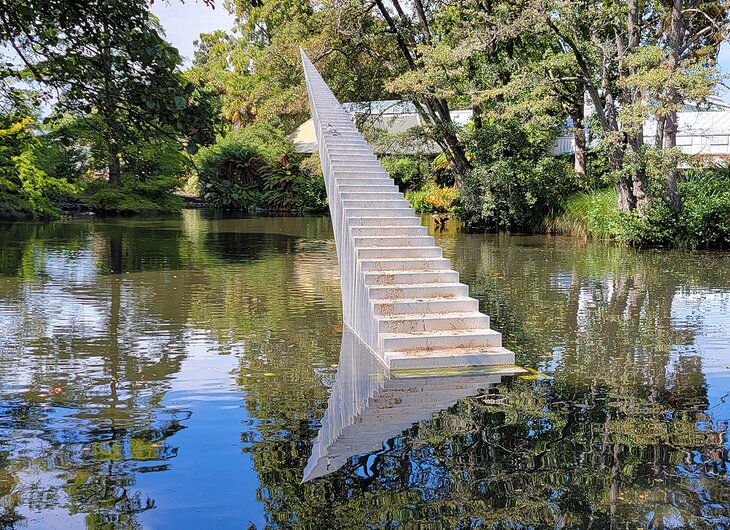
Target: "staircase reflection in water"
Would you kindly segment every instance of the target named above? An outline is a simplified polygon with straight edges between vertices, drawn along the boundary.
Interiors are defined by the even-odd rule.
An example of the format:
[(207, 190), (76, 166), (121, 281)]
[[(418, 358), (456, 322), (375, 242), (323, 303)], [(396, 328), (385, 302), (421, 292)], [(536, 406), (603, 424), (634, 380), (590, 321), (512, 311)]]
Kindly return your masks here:
[(515, 366), (496, 366), (477, 368), (430, 371), (389, 371), (348, 327), (344, 325), (338, 369), (318, 435), (313, 444), (312, 453), (303, 474), (303, 483), (321, 477), (340, 469), (351, 457), (380, 450), (385, 442), (420, 421), (430, 419), (434, 413), (446, 409), (460, 400), (475, 395), (500, 383), (502, 378), (526, 371)]

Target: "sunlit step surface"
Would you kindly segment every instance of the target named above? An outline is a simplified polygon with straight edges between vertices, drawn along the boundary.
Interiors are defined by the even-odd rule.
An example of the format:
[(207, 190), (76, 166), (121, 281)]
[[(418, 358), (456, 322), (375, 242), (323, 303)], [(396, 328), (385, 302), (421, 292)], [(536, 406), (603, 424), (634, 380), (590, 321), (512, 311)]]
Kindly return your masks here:
[(514, 353), (504, 347), (494, 347), (485, 349), (475, 348), (459, 348), (455, 350), (409, 351), (393, 351), (385, 353), (386, 365), (392, 370), (402, 370), (450, 368), (455, 367), (502, 365), (510, 365), (514, 363)]
[(379, 286), (377, 285), (368, 287), (370, 299), (412, 299), (417, 297), (424, 298), (433, 298), (440, 299), (462, 297), (468, 297), (468, 287), (460, 283), (434, 283), (432, 284), (412, 284)]
[(410, 247), (379, 247), (357, 248), (355, 249), (358, 259), (387, 258), (438, 258), (442, 257), (442, 251), (440, 247), (430, 246), (412, 246)]
[(377, 259), (361, 259), (360, 266), (362, 271), (396, 271), (405, 269), (416, 270), (447, 270), (450, 266), (450, 260), (443, 258), (379, 258)]
[(441, 284), (458, 282), (459, 276), (456, 271), (407, 271), (373, 272), (367, 272), (363, 273), (365, 285), (384, 286), (410, 284), (432, 284), (439, 283)]
[(489, 317), (478, 312), (468, 312), (464, 313), (426, 314), (403, 314), (391, 316), (378, 317), (379, 333), (414, 333), (430, 331), (447, 330), (484, 329), (489, 328)]
[(455, 297), (453, 298), (422, 298), (400, 299), (393, 300), (385, 299), (376, 299), (371, 301), (375, 315), (383, 315), (412, 314), (419, 313), (423, 314), (454, 313), (474, 312), (478, 311), (478, 300), (468, 297)]

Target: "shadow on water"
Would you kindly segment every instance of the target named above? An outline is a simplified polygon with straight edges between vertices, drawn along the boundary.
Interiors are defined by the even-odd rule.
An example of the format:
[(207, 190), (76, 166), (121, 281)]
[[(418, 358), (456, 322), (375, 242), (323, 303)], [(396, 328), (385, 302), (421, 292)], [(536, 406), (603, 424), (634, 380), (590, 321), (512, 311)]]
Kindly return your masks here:
[(519, 361), (536, 372), (486, 383), (453, 379), (435, 394), (422, 381), (380, 378), (377, 366), (359, 366), (350, 337), (342, 336), (339, 281), (330, 225), (326, 218), (220, 218), (189, 212), (177, 219), (86, 219), (54, 224), (17, 223), (0, 226), (0, 528), (477, 528), (730, 528), (730, 462), (727, 424), (730, 419), (730, 254), (640, 251), (553, 238), (473, 235), (448, 229), (435, 235)]

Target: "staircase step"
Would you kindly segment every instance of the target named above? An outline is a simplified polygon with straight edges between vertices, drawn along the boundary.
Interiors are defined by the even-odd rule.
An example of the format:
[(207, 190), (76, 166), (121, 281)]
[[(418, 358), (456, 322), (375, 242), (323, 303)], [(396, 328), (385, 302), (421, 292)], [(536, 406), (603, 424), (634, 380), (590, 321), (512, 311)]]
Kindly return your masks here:
[(469, 330), (435, 331), (419, 333), (380, 333), (380, 340), (383, 345), (383, 352), (435, 351), (444, 350), (479, 348), (484, 349), (488, 348), (501, 347), (501, 334), (491, 329), (484, 330)]
[(355, 247), (376, 247), (380, 246), (387, 247), (395, 247), (400, 246), (404, 247), (425, 246), (434, 245), (435, 239), (431, 236), (424, 235), (422, 236), (353, 236), (352, 240)]
[(349, 192), (340, 190), (340, 199), (345, 200), (367, 200), (371, 201), (394, 200), (403, 200), (403, 194), (397, 191), (373, 191), (375, 192), (355, 191)]
[(365, 171), (369, 173), (383, 173), (388, 174), (383, 167), (373, 165), (366, 162), (359, 164), (356, 162), (337, 162), (329, 165), (336, 173), (338, 177), (341, 175), (347, 175), (352, 173)]
[(340, 193), (361, 192), (369, 193), (370, 192), (398, 192), (399, 190), (397, 186), (393, 184), (385, 183), (379, 184), (370, 182), (362, 185), (354, 185), (342, 182), (348, 182), (352, 179), (347, 180), (338, 182), (338, 189)]
[(345, 199), (341, 201), (343, 208), (367, 208), (380, 209), (401, 208), (409, 207), (409, 202), (403, 199), (356, 199), (349, 200)]
[(386, 176), (372, 177), (364, 177), (360, 176), (352, 177), (347, 177), (337, 176), (336, 183), (340, 190), (345, 187), (358, 186), (375, 186), (379, 187), (394, 186), (392, 178)]
[(425, 298), (399, 299), (392, 300), (386, 299), (382, 299), (370, 300), (373, 307), (374, 314), (381, 316), (392, 316), (402, 314), (410, 314), (419, 313), (424, 314), (468, 312), (478, 312), (479, 308), (479, 304), (478, 300), (468, 297), (454, 297), (456, 298), (434, 299)]
[(420, 222), (420, 220), (414, 217), (415, 211), (411, 208), (407, 208), (402, 208), (345, 208), (344, 210), (345, 216), (349, 218), (352, 217), (358, 218), (367, 217), (407, 217), (415, 219)]
[(377, 259), (365, 259), (360, 262), (360, 271), (388, 271), (411, 270), (450, 270), (450, 261), (445, 258), (379, 258)]
[(333, 164), (362, 163), (379, 164), (379, 160), (374, 154), (365, 152), (358, 152), (354, 151), (349, 153), (329, 153), (329, 161)]
[(368, 167), (363, 167), (345, 168), (339, 167), (341, 168), (332, 168), (335, 172), (335, 177), (338, 182), (349, 178), (386, 178), (392, 180), (389, 174), (383, 169)]
[(376, 258), (438, 258), (442, 257), (442, 251), (440, 247), (432, 246), (426, 246), (422, 247), (378, 247), (356, 248), (357, 257), (361, 259)]
[(422, 226), (420, 219), (414, 216), (389, 217), (389, 216), (376, 217), (370, 216), (363, 216), (359, 217), (353, 216), (348, 217), (347, 221), (349, 226), (418, 226)]
[(401, 370), (450, 368), (460, 366), (480, 366), (513, 365), (515, 361), (513, 353), (505, 348), (501, 347), (466, 350), (465, 349), (447, 350), (437, 350), (425, 352), (403, 351), (394, 351), (385, 353), (385, 361), (390, 370)]
[(329, 157), (336, 156), (348, 156), (351, 154), (370, 154), (371, 150), (367, 144), (359, 143), (356, 145), (349, 146), (333, 145), (329, 145), (328, 148), (327, 153)]
[(408, 298), (438, 298), (442, 299), (447, 298), (468, 297), (468, 286), (460, 283), (455, 283), (441, 284), (437, 283), (435, 284), (418, 284), (402, 285), (372, 286), (368, 287), (369, 297), (371, 300), (376, 299), (389, 299), (394, 300)]
[(489, 329), (489, 317), (477, 312), (468, 312), (466, 313), (426, 314), (407, 314), (388, 317), (378, 317), (378, 332), (383, 333), (410, 333), (445, 330), (482, 330)]
[(451, 271), (404, 271), (382, 272), (367, 272), (363, 273), (365, 285), (371, 286), (378, 285), (376, 286), (402, 285), (406, 284), (417, 285), (429, 283), (457, 283), (459, 278), (458, 272), (450, 270)]
[(422, 225), (414, 226), (380, 225), (382, 226), (350, 226), (350, 232), (353, 237), (364, 236), (382, 236), (386, 237), (391, 236), (421, 236), (428, 235), (428, 229)]

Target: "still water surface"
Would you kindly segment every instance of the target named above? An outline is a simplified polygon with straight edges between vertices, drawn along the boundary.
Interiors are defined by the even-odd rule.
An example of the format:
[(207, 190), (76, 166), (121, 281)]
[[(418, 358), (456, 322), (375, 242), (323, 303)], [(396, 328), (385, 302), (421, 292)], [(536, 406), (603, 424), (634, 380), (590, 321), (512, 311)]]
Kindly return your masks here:
[(631, 250), (567, 239), (464, 234), (454, 228), (437, 234), (438, 241), (522, 366), (534, 371), (523, 377), (455, 376), (450, 380), (381, 381), (375, 391), (355, 375), (368, 371), (343, 335), (336, 256), (328, 217), (218, 219), (195, 210), (173, 219), (76, 220), (52, 224), (18, 223), (0, 225), (0, 528), (46, 529), (441, 528), (730, 528), (730, 254)]

